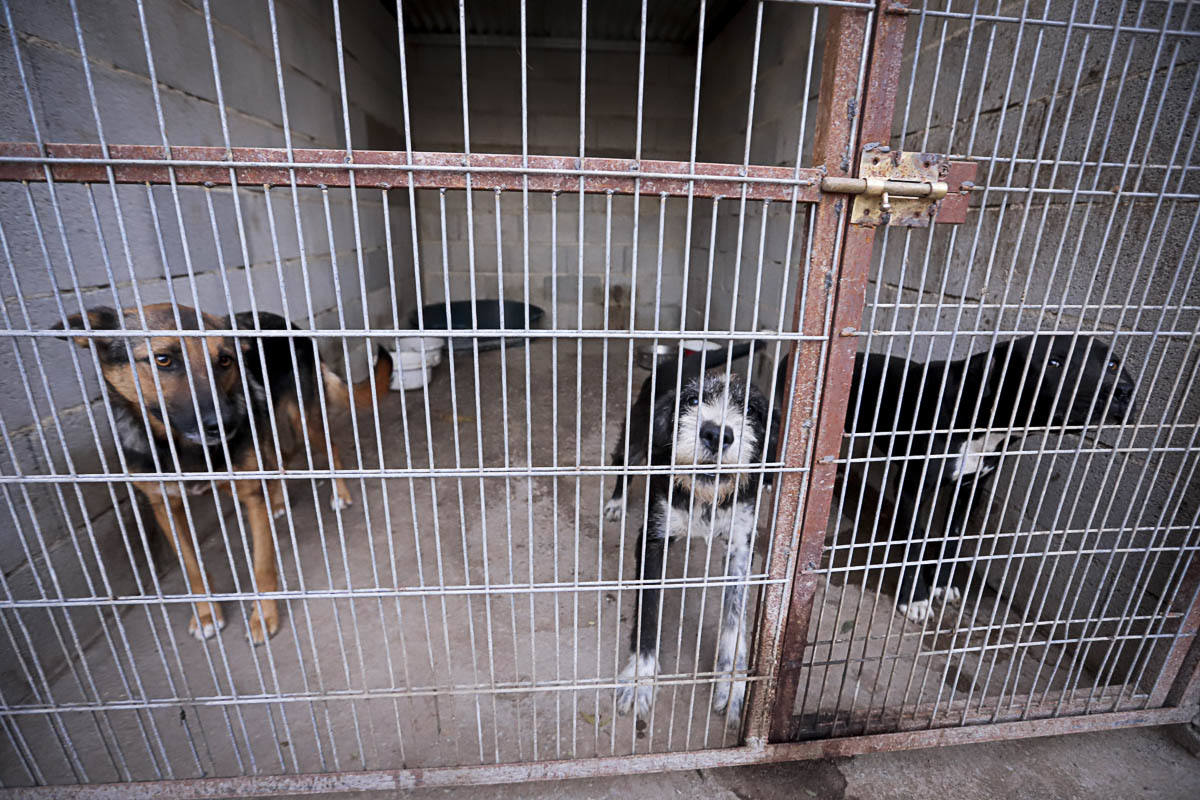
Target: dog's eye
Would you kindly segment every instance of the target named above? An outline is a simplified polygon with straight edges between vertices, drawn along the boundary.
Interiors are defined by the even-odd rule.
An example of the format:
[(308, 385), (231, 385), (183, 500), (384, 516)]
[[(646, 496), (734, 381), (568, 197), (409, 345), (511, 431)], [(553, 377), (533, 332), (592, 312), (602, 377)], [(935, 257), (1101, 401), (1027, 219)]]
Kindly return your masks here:
[(686, 405), (691, 406), (696, 406), (699, 402), (699, 396), (694, 394), (686, 396)]
[(1053, 358), (1048, 359), (1048, 364), (1050, 367), (1059, 368), (1062, 366), (1061, 360), (1051, 357)]
[(168, 368), (173, 364), (173, 360), (170, 355), (162, 354), (155, 354), (155, 362), (159, 368)]
[(1107, 366), (1108, 372), (1116, 373), (1119, 368), (1119, 363), (1114, 359), (1108, 362)]
[(218, 359), (218, 366), (224, 369), (231, 367), (233, 363), (232, 357), (227, 354), (222, 354)]

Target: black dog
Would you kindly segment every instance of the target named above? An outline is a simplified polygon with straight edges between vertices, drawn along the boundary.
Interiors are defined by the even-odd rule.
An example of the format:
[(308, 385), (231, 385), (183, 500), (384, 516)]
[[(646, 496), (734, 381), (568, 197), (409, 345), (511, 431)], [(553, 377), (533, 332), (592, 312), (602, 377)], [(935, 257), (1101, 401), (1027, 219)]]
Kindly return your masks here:
[[(1135, 388), (1132, 380), (1102, 342), (1083, 336), (1040, 334), (998, 344), (991, 350), (958, 361), (918, 363), (874, 353), (857, 359), (850, 403), (855, 404), (861, 383), (863, 390), (857, 414), (847, 414), (846, 433), (874, 434), (874, 445), (894, 456), (930, 456), (927, 462), (916, 460), (889, 470), (897, 484), (896, 518), (892, 536), (909, 540), (897, 598), (897, 609), (911, 621), (922, 622), (932, 614), (931, 600), (958, 601), (962, 593), (953, 583), (959, 538), (975, 504), (979, 502), (1009, 440), (1022, 435), (1023, 428), (1074, 428), (1102, 422), (1118, 425), (1129, 413)], [(929, 542), (918, 527), (918, 515), (925, 501), (936, 504), (939, 498), (948, 499), (952, 508), (943, 536)]]
[[(646, 463), (650, 442), (651, 413), (656, 403), (666, 396), (674, 396), (676, 385), (682, 386), (698, 378), (706, 372), (748, 355), (756, 348), (766, 346), (757, 341), (687, 354), (681, 359), (671, 357), (656, 365), (644, 381), (629, 414), (628, 425), (623, 421), (611, 454), (610, 466), (641, 465)], [(605, 504), (604, 517), (610, 522), (620, 522), (629, 477), (622, 473), (617, 478), (610, 500)], [(775, 447), (773, 439), (769, 452), (774, 453)], [(774, 424), (771, 431), (773, 437), (778, 426)], [(626, 442), (628, 438), (628, 460), (626, 460)], [(778, 404), (774, 412), (777, 419), (779, 411)]]
[[(729, 725), (739, 724), (746, 683), (732, 681), (732, 671), (747, 668), (746, 623), (743, 619), (747, 588), (741, 580), (748, 574), (752, 557), (751, 544), (760, 479), (752, 465), (761, 464), (767, 423), (767, 401), (760, 391), (736, 374), (729, 379), (713, 374), (692, 376), (676, 394), (673, 387), (657, 397), (646, 423), (651, 427), (649, 463), (693, 468), (676, 474), (652, 474), (649, 481), (649, 515), (637, 545), (638, 577), (645, 581), (662, 581), (667, 541), (690, 536), (727, 539), (726, 577), (740, 579), (724, 588), (716, 671), (729, 675), (718, 683), (713, 702), (714, 711), (725, 712)], [(631, 635), (629, 662), (618, 679), (628, 684), (618, 690), (617, 709), (624, 714), (634, 707), (639, 717), (648, 714), (653, 698), (652, 678), (656, 675), (660, 589), (645, 586), (638, 592), (638, 617)], [(723, 468), (712, 473), (695, 472), (695, 465), (713, 465)], [(729, 466), (742, 467), (745, 471), (729, 471)]]

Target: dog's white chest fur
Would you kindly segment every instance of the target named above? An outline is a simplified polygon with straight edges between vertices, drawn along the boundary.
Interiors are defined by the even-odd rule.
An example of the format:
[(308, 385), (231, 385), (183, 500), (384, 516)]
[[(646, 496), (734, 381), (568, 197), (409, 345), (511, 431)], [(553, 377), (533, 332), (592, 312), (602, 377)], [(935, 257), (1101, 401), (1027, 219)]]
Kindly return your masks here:
[(665, 498), (659, 498), (654, 511), (663, 522), (662, 527), (668, 537), (691, 537), (708, 539), (714, 536), (735, 541), (745, 538), (754, 523), (754, 507), (752, 503), (735, 502), (723, 507), (717, 507), (698, 501), (693, 504), (689, 518), (688, 510), (671, 507)]
[(951, 461), (951, 479), (956, 480), (967, 475), (986, 474), (992, 471), (993, 467), (986, 464), (985, 459), (990, 456), (998, 455), (1001, 446), (1007, 438), (1007, 434), (999, 433), (993, 433), (964, 441)]

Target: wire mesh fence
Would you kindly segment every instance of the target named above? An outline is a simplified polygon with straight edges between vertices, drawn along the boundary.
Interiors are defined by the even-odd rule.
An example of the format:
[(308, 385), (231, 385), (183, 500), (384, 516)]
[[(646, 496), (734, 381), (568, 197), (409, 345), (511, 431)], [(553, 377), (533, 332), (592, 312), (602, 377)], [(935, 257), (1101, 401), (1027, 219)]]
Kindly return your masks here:
[[(792, 288), (803, 280), (805, 209), (816, 182), (806, 169), (755, 167), (748, 134), (737, 149), (715, 140), (700, 164), (701, 75), (712, 70), (704, 3), (684, 49), (669, 29), (649, 43), (650, 10), (630, 7), (640, 35), (591, 55), (588, 20), (609, 26), (616, 15), (577, 9), (574, 52), (544, 45), (529, 56), (525, 5), (514, 8), (500, 77), (487, 80), (496, 53), (480, 45), (459, 4), (453, 41), (408, 42), (406, 25), (429, 9), (374, 9), (374, 18), (392, 16), (390, 43), (346, 9), (267, 4), (250, 12), (216, 4), (174, 10), (135, 2), (119, 10), (5, 5), (17, 143), (6, 152), (6, 342), (18, 392), (2, 409), (7, 461), (3, 483), (17, 555), (6, 591), (5, 783), (80, 783), (511, 762), (737, 745), (741, 718), (709, 713), (718, 686), (759, 677), (744, 663), (713, 669), (722, 626), (745, 638), (757, 616), (721, 617), (722, 593), (782, 586), (784, 569), (769, 574), (773, 497), (756, 496), (748, 529), (757, 565), (725, 578), (722, 537), (671, 550), (661, 575), (637, 575), (635, 544), (649, 500), (633, 500), (614, 523), (603, 518), (605, 491), (617, 475), (688, 474), (686, 466), (605, 463), (645, 375), (633, 363), (644, 344), (674, 347), (681, 335), (724, 344), (757, 338), (765, 356), (725, 367), (725, 375), (767, 376), (768, 418), (781, 415), (775, 365), (794, 343), (824, 336), (788, 333)], [(644, 586), (662, 587), (660, 671), (646, 676), (659, 700), (638, 722), (615, 715), (637, 595)], [(460, 331), (427, 328), (433, 302), (499, 298), (546, 306), (544, 328), (513, 319), (483, 337), (477, 315)], [(545, 158), (532, 148), (556, 143), (530, 109), (530, 75), (556, 100), (576, 86), (576, 158)], [(420, 353), (418, 390), (389, 393), (372, 349), (415, 333), (446, 339), (445, 355)], [(495, 145), (493, 92), (519, 87), (520, 111), (506, 107), (512, 156), (473, 156), (481, 139)], [(812, 58), (790, 101), (800, 115), (783, 145), (799, 165), (815, 83)], [(761, 6), (719, 47), (718, 54), (760, 49)], [(358, 69), (382, 47), (400, 81), (386, 88)], [(753, 466), (755, 479), (804, 470), (783, 452)], [(63, 114), (43, 104), (78, 77), (86, 91)], [(738, 80), (745, 117), (754, 120), (756, 72), (750, 63)], [(665, 62), (688, 76), (647, 84), (647, 61)], [(142, 56), (127, 100), (116, 62)], [(618, 105), (609, 129), (590, 135), (588, 115)], [(631, 145), (605, 161), (627, 117), (635, 120)], [(456, 133), (429, 89), (455, 95)], [(336, 105), (332, 126), (306, 94), (321, 90)], [(574, 60), (578, 74), (546, 83), (544, 70)], [(644, 96), (667, 91), (678, 106), (655, 113)], [(814, 40), (818, 15), (807, 11), (792, 22)], [(336, 389), (368, 400), (336, 414)], [(148, 114), (131, 127), (127, 104), (147, 101)], [(250, 410), (243, 420), (219, 413), (227, 402)], [(683, 522), (712, 527), (693, 503)], [(158, 442), (139, 460), (129, 442)], [(444, 138), (458, 155), (428, 154)], [(223, 381), (222, 368), (260, 380)]]
[[(9, 528), (0, 567), (0, 781), (12, 787), (566, 762), (565, 775), (629, 757), (761, 759), (773, 742), (1165, 707), (1195, 633), (1197, 315), (1194, 160), (1200, 22), (1188, 3), (901, 4), (845, 1), (552, 4), (225, 2), (31, 4), (3, 0), (7, 86), (0, 150), (0, 357), (11, 374), (0, 396), (0, 478)], [(980, 163), (966, 224), (877, 230), (880, 247), (854, 245), (850, 197), (821, 191), (827, 174), (855, 174), (862, 145), (875, 149), (888, 146)], [(902, 381), (852, 379), (853, 347), (913, 364)], [(991, 384), (1045, 387), (1055, 413), (982, 401)], [(1049, 379), (1102, 346), (1102, 393), (1078, 375)], [(713, 385), (700, 382), (691, 413), (687, 352), (708, 348)], [(708, 461), (697, 456), (703, 419), (738, 445)], [(1013, 341), (1054, 333), (1066, 352), (1021, 357)], [(736, 486), (736, 500), (703, 499), (706, 486)], [(908, 411), (902, 396), (942, 409), (929, 418)], [(989, 363), (966, 378), (941, 363)], [(654, 557), (656, 530), (679, 534)]]
[[(845, 478), (835, 502), (816, 622), (809, 634), (809, 668), (797, 704), (797, 728), (831, 734), (1140, 709), (1161, 704), (1181, 647), (1194, 635), (1185, 619), (1195, 600), (1196, 448), (1196, 195), (1191, 192), (1197, 124), (1195, 10), (1180, 4), (1032, 4), (1012, 9), (933, 3), (911, 10), (892, 144), (910, 151), (960, 153), (982, 164), (972, 220), (962, 227), (887, 230), (872, 274), (861, 336), (863, 350), (922, 364), (908, 379), (943, 409), (926, 423), (871, 396), (886, 391), (863, 382), (852, 395)], [(1064, 420), (981, 400), (973, 378), (942, 369), (943, 362), (989, 352), (996, 380), (1050, 384), (1059, 365), (1051, 353), (1028, 361), (1003, 352), (1007, 342), (1054, 333), (1077, 357), (1100, 342), (1136, 388), (1130, 409), (1100, 393), (1086, 419)], [(892, 602), (906, 603), (894, 568), (921, 564), (951, 573), (963, 593), (961, 604), (938, 604), (916, 621), (894, 614)], [(905, 484), (929, 506), (906, 535), (927, 542), (923, 550), (907, 550), (877, 531), (892, 524), (893, 502), (879, 488)], [(953, 484), (942, 468), (962, 457), (955, 430), (963, 434), (997, 453), (994, 476)], [(1076, 375), (1058, 386), (1055, 401), (1088, 400), (1087, 378)], [(897, 429), (945, 434), (897, 439), (885, 433)], [(951, 528), (953, 519), (970, 515), (966, 530)]]

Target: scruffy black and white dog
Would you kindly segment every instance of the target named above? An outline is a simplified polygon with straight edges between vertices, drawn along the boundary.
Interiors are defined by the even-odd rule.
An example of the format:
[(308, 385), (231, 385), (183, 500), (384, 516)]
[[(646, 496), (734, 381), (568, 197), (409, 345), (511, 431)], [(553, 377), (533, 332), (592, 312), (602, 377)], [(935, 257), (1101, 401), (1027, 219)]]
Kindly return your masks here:
[[(761, 474), (752, 467), (761, 463), (767, 425), (768, 403), (761, 392), (739, 375), (710, 374), (691, 377), (677, 394), (673, 390), (655, 399), (651, 421), (649, 464), (678, 466), (681, 470), (650, 475), (647, 521), (637, 545), (638, 575), (644, 581), (661, 581), (664, 577), (665, 551), (670, 540), (691, 537), (724, 539), (728, 544), (724, 560), (726, 577), (741, 579), (748, 574), (752, 558), (752, 536)], [(638, 593), (638, 615), (631, 634), (630, 659), (618, 679), (625, 684), (618, 690), (617, 708), (620, 713), (648, 714), (652, 701), (659, 635), (660, 588), (645, 585)], [(727, 676), (718, 683), (713, 702), (714, 711), (726, 713), (728, 724), (735, 726), (739, 722), (745, 694), (745, 681), (734, 682), (733, 672), (747, 667), (746, 586), (740, 579), (724, 588), (716, 671)], [(712, 472), (695, 469), (712, 465)]]

